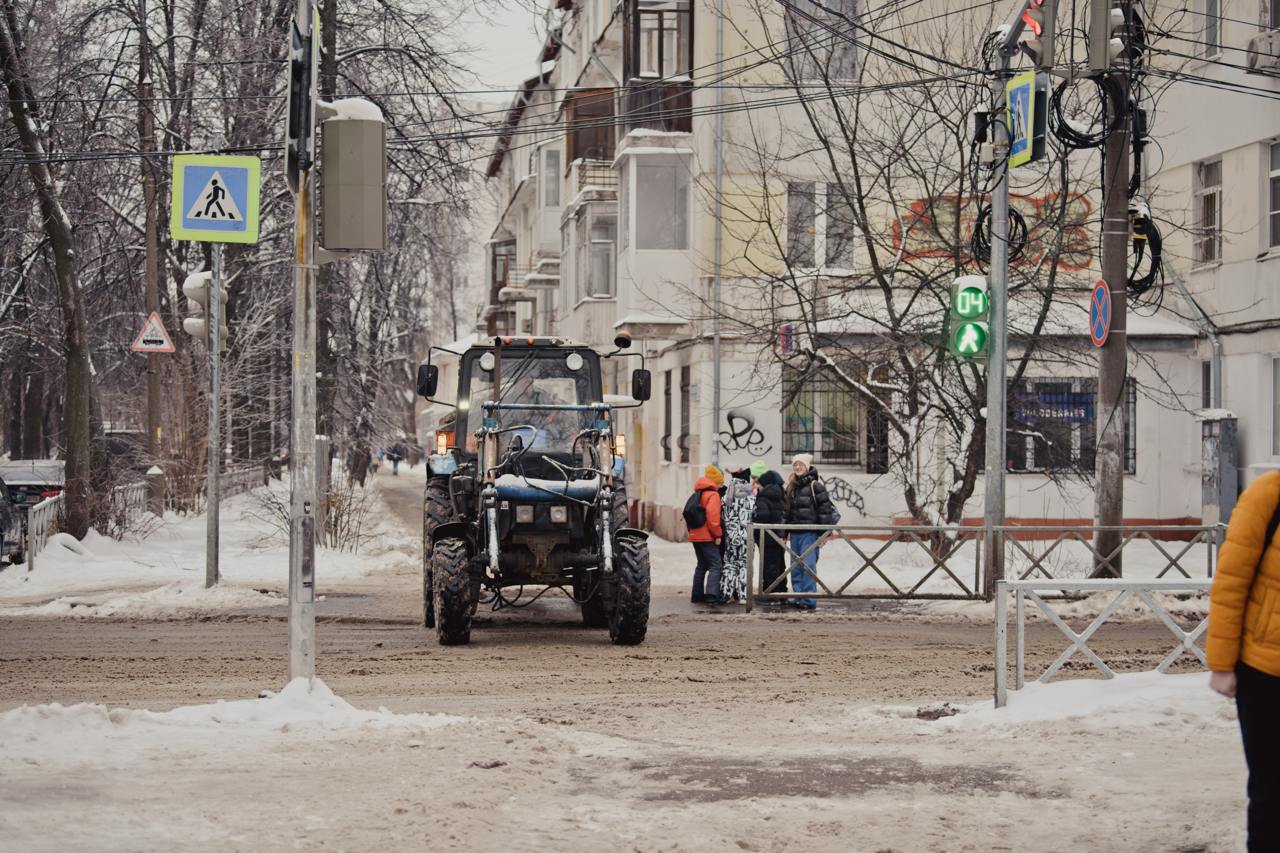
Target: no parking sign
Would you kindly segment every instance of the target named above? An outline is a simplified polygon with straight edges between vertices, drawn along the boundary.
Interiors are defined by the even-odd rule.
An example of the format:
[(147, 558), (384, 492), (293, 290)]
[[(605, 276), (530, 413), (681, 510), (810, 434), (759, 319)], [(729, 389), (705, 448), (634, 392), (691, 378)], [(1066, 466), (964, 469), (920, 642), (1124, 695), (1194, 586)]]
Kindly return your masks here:
[(1089, 313), (1089, 328), (1091, 340), (1096, 347), (1100, 347), (1105, 344), (1109, 336), (1111, 320), (1111, 295), (1107, 283), (1103, 280), (1099, 280), (1094, 286), (1091, 297)]

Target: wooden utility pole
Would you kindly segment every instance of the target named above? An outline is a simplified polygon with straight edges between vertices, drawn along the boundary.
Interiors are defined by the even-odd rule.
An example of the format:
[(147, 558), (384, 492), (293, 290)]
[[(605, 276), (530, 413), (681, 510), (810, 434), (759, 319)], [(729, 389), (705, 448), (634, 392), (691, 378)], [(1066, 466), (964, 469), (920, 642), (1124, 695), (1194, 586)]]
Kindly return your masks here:
[[(1108, 101), (1108, 121), (1116, 124), (1104, 142), (1102, 184), (1103, 207), (1101, 250), (1101, 273), (1111, 292), (1111, 320), (1109, 337), (1099, 351), (1099, 374), (1095, 410), (1097, 428), (1095, 472), (1095, 552), (1107, 561), (1095, 560), (1094, 577), (1117, 576), (1121, 575), (1121, 533), (1117, 528), (1123, 524), (1123, 509), (1125, 458), (1124, 447), (1127, 370), (1127, 338), (1126, 334), (1128, 255), (1131, 234), (1128, 198), (1131, 128), (1127, 99), (1129, 68), (1118, 64), (1107, 70), (1117, 84), (1114, 90), (1125, 92), (1123, 97)], [(1130, 0), (1119, 0), (1127, 22), (1131, 13)]]
[[(158, 196), (154, 118), (152, 107), (153, 82), (151, 78), (149, 34), (147, 28), (147, 0), (139, 0), (138, 6), (139, 24), (139, 70), (138, 85), (139, 113), (138, 117), (142, 164), (145, 258), (144, 272), (145, 286), (145, 309), (148, 315), (159, 312), (159, 257), (157, 212)], [(160, 355), (150, 352), (147, 357), (147, 449), (150, 462), (155, 464), (162, 456), (161, 433), (161, 412)]]

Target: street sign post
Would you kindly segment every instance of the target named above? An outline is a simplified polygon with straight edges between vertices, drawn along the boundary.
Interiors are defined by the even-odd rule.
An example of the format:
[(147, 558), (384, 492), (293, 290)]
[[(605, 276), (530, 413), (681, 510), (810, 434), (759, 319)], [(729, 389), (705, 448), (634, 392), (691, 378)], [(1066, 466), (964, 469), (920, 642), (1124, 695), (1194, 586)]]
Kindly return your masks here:
[(157, 312), (152, 312), (145, 321), (142, 328), (131, 345), (131, 351), (139, 353), (173, 353), (175, 349), (171, 339), (167, 333)]
[(223, 243), (257, 243), (259, 233), (260, 160), (251, 156), (215, 155), (177, 155), (173, 158), (171, 192), (171, 236), (173, 240), (212, 242), (210, 298), (206, 307), (208, 372), (210, 381), (207, 446), (206, 516), (207, 520), (206, 587), (217, 585), (219, 578), (219, 481), (222, 453), (220, 426), (221, 375), (220, 366), (222, 312), (223, 274)]
[(1091, 296), (1089, 312), (1089, 328), (1091, 340), (1095, 347), (1102, 347), (1109, 337), (1111, 323), (1112, 307), (1110, 290), (1105, 280), (1099, 280), (1094, 286)]

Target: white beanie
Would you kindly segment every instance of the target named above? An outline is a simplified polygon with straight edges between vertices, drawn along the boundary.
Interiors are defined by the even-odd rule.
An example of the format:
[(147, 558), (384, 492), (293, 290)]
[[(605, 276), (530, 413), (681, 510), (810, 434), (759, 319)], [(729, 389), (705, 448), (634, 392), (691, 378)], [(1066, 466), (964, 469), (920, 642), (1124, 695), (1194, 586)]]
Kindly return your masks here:
[(804, 465), (806, 469), (811, 468), (813, 461), (813, 455), (809, 453), (800, 453), (793, 456), (792, 463), (793, 465), (798, 462)]

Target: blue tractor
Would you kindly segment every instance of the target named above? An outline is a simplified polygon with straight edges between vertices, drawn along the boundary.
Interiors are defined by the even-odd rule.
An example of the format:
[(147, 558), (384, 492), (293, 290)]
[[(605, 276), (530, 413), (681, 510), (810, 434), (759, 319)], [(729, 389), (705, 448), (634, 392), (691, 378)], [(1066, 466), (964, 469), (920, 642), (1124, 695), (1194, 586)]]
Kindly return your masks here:
[[(437, 429), (435, 451), (429, 458), (423, 517), (423, 578), (424, 622), (445, 646), (469, 643), (474, 613), (482, 601), (496, 608), (520, 605), (529, 588), (562, 589), (578, 604), (587, 627), (606, 628), (615, 644), (635, 645), (645, 638), (650, 600), (650, 573), (647, 534), (629, 525), (625, 484), (625, 437), (615, 430), (617, 403), (604, 400), (601, 359), (643, 357), (626, 351), (631, 339), (619, 335), (616, 350), (602, 356), (590, 348), (547, 337), (503, 337), (469, 348), (459, 359), (455, 399), (438, 401), (439, 368), (430, 359), (417, 370), (417, 393), (427, 400), (453, 407)], [(643, 367), (631, 372), (631, 408), (650, 398), (652, 377)]]

